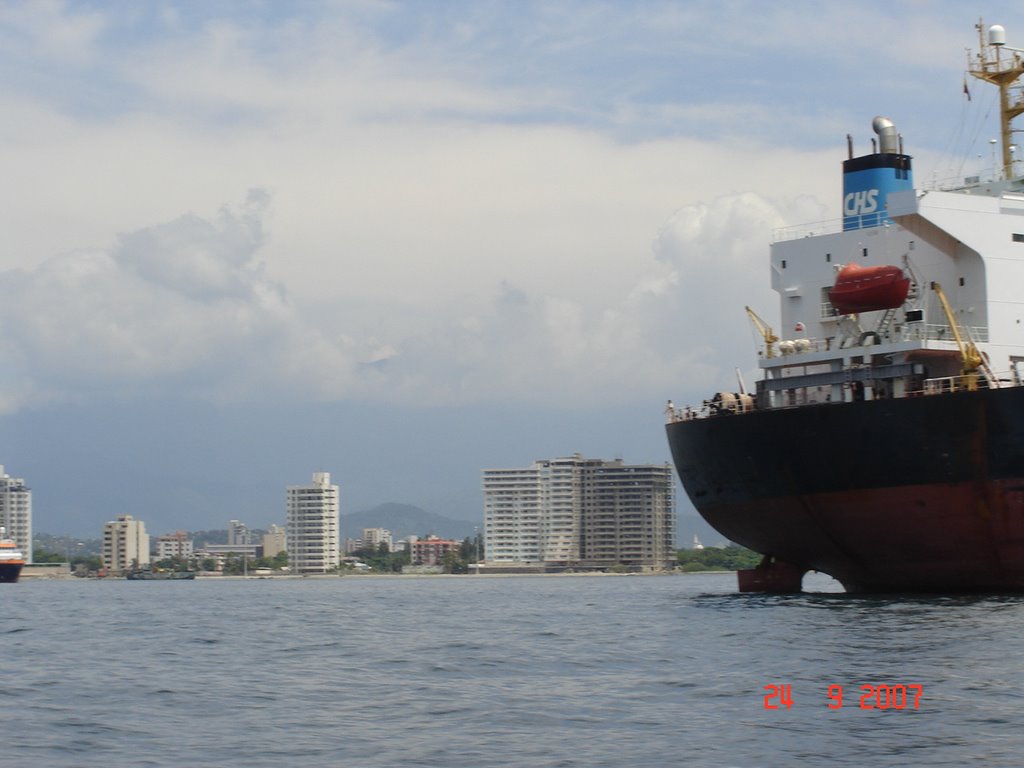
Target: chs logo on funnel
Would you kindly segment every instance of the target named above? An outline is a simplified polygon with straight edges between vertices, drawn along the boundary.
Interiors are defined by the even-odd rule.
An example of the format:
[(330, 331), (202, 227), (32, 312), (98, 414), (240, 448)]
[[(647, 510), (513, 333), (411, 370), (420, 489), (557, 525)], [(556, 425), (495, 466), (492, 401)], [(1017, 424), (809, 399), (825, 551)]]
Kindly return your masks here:
[(879, 189), (872, 189), (848, 193), (844, 199), (844, 216), (854, 216), (874, 213), (878, 211), (878, 203)]

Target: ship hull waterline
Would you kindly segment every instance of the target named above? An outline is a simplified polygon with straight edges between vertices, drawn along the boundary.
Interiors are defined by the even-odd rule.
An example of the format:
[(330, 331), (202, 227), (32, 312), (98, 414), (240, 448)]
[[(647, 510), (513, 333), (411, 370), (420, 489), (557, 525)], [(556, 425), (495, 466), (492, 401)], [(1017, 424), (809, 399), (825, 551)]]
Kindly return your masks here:
[(686, 493), (707, 522), (733, 541), (802, 570), (817, 570), (835, 577), (850, 592), (904, 592), (937, 593), (1024, 591), (1024, 387), (875, 401), (825, 404), (766, 410), (670, 423), (666, 428), (675, 464)]

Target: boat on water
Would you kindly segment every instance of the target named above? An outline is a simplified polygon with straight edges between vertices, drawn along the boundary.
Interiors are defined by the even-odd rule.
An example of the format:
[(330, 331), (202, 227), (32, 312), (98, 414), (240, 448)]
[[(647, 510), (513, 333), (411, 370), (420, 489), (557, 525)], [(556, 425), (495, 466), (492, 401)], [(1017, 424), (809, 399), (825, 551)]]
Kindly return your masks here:
[(144, 569), (128, 570), (125, 575), (126, 579), (131, 580), (194, 580), (196, 575), (194, 571), (168, 571)]
[(15, 541), (7, 537), (5, 528), (0, 526), (0, 583), (12, 583), (17, 582), (25, 563), (23, 554), (18, 547)]
[(783, 339), (749, 307), (750, 318), (762, 338), (757, 361), (763, 377), (754, 391), (719, 392), (698, 407), (668, 409), (667, 437), (682, 485), (699, 513), (724, 536), (765, 556), (758, 568), (739, 572), (740, 591), (799, 592), (804, 574), (813, 569), (833, 576), (850, 592), (946, 593), (1024, 591), (1024, 179), (1014, 171), (1011, 121), (1024, 110), (1019, 81), (1024, 72), (1022, 54), (1006, 46), (1003, 28), (978, 26), (979, 50), (969, 54), (968, 74), (999, 89), (1003, 163), (987, 181), (977, 176), (927, 188), (915, 187), (911, 160), (892, 121), (875, 117), (871, 152), (855, 157), (851, 138), (843, 168), (842, 218), (831, 227), (820, 224), (778, 232), (769, 251), (772, 285), (781, 298), (781, 328), (792, 329)]

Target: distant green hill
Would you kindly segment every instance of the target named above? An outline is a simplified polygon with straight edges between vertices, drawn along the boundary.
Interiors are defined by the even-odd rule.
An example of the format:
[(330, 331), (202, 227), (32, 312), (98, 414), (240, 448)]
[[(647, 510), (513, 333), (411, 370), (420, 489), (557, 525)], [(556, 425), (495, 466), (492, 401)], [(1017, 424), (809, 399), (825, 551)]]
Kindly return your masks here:
[(474, 536), (474, 526), (482, 532), (482, 512), (480, 523), (449, 518), (413, 505), (394, 503), (384, 503), (367, 510), (340, 515), (341, 539), (361, 537), (363, 528), (383, 528), (389, 530), (396, 541), (411, 535), (422, 537), (433, 534), (442, 538), (459, 540)]

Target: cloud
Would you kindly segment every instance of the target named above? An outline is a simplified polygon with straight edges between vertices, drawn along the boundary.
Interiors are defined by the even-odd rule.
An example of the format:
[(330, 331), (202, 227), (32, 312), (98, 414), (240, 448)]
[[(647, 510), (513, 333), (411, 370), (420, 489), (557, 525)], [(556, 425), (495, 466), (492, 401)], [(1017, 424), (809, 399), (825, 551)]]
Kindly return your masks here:
[(488, 302), (461, 316), (424, 315), (418, 323), (395, 329), (391, 341), (394, 354), (380, 373), (376, 397), (401, 399), (414, 395), (427, 403), (471, 402), (556, 404), (569, 407), (591, 407), (631, 401), (705, 397), (723, 387), (734, 388), (736, 366), (752, 370), (755, 347), (743, 305), (756, 305), (765, 315), (774, 315), (777, 299), (768, 286), (768, 244), (772, 231), (796, 213), (821, 215), (820, 206), (805, 198), (778, 205), (751, 193), (740, 193), (679, 209), (662, 225), (643, 267), (632, 281), (621, 283), (612, 298), (588, 302), (584, 294), (563, 291), (563, 283), (538, 290), (503, 281), (492, 287)]
[[(753, 33), (788, 28), (796, 14), (746, 4), (652, 5), (633, 11), (611, 3), (510, 13), (495, 5), (457, 4), (427, 13), (388, 3), (263, 7), (241, 18), (180, 3), (123, 13), (86, 10), (76, 5), (23, 3), (0, 10), (0, 34), (32, 65), (21, 71), (0, 52), (5, 118), (0, 158), (10, 181), (0, 198), (9, 220), (0, 286), (6, 370), (1, 407), (110, 389), (128, 392), (159, 388), (210, 398), (374, 399), (386, 402), (534, 401), (589, 404), (716, 388), (752, 355), (743, 304), (769, 317), (778, 301), (768, 290), (767, 250), (772, 227), (826, 217), (820, 201), (834, 195), (844, 122), (793, 84), (792, 35)], [(820, 68), (799, 70), (815, 88), (836, 88), (830, 69), (850, 56), (827, 42), (841, 35), (897, 34), (881, 24), (836, 25), (833, 11), (822, 11), (801, 28), (794, 50), (821, 52)], [(269, 191), (223, 208), (253, 188)], [(833, 131), (840, 146), (816, 150)], [(707, 29), (729, 37), (727, 52)]]
[(266, 191), (252, 190), (240, 215), (224, 208), (216, 221), (209, 221), (193, 214), (185, 215), (174, 221), (121, 236), (113, 257), (121, 268), (136, 275), (141, 281), (199, 302), (211, 302), (220, 298), (243, 298), (254, 293), (255, 286), (260, 283), (258, 271), (252, 264), (254, 254), (262, 244), (262, 212), (270, 201)]
[(305, 325), (288, 303), (283, 287), (267, 279), (257, 256), (263, 240), (262, 219), (269, 201), (265, 193), (256, 191), (238, 211), (226, 206), (210, 220), (193, 214), (122, 235), (110, 249), (73, 252), (49, 259), (37, 268), (0, 273), (0, 323), (7, 381), (3, 397), (7, 409), (55, 400), (76, 399), (97, 391), (130, 394), (164, 392), (216, 399), (263, 396), (282, 389), (308, 396), (320, 396), (320, 387), (336, 387), (349, 376), (353, 364), (346, 351)]
[[(659, 227), (645, 255), (614, 252), (589, 260), (589, 250), (565, 252), (566, 265), (552, 264), (545, 281), (530, 271), (486, 270), (460, 283), (461, 289), (416, 304), (403, 301), (401, 292), (369, 302), (341, 298), (319, 303), (293, 298), (281, 283), (269, 277), (263, 257), (274, 236), (265, 229), (273, 207), (268, 193), (254, 190), (240, 206), (224, 206), (210, 218), (191, 213), (120, 235), (112, 247), (59, 255), (36, 268), (0, 272), (0, 318), (8, 374), (0, 384), (5, 408), (113, 391), (128, 395), (163, 392), (216, 401), (365, 399), (400, 405), (508, 402), (588, 406), (683, 395), (717, 388), (749, 359), (743, 305), (775, 306), (767, 286), (767, 243), (772, 229), (788, 219), (779, 206), (753, 193), (730, 194), (679, 209)], [(790, 209), (815, 210), (814, 202), (799, 198)], [(580, 243), (595, 243), (591, 233), (582, 231)]]

